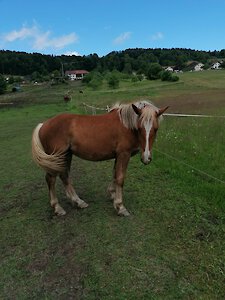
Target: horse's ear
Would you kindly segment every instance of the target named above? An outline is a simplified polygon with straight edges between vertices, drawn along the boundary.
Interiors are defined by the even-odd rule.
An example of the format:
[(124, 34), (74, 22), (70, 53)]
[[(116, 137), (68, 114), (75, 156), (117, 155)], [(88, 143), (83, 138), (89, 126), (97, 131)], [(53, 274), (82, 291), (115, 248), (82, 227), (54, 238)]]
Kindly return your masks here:
[(140, 109), (136, 106), (133, 104), (132, 103), (132, 107), (136, 114), (139, 116), (141, 115), (141, 109)]
[(169, 107), (170, 106), (166, 106), (166, 107), (159, 109), (158, 113), (157, 114), (158, 117), (164, 113)]

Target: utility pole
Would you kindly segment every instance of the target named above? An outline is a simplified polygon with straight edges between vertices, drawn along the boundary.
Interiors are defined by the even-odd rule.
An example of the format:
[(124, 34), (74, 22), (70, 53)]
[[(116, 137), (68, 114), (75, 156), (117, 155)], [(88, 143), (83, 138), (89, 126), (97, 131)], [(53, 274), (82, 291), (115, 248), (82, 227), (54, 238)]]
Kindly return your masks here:
[(62, 61), (61, 63), (61, 71), (62, 79), (64, 76), (64, 67)]

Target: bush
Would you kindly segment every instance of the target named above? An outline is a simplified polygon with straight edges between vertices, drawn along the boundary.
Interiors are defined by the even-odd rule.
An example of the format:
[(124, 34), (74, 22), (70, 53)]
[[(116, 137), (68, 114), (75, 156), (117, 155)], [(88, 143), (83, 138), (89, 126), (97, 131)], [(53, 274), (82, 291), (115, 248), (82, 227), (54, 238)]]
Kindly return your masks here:
[(7, 84), (5, 79), (3, 75), (0, 74), (0, 94), (4, 94), (5, 93), (7, 88)]
[(91, 81), (93, 77), (93, 73), (89, 72), (91, 73), (86, 74), (83, 79), (82, 82), (86, 84), (87, 84)]
[(142, 81), (143, 79), (143, 75), (141, 74), (135, 75), (137, 74), (133, 75), (132, 74), (131, 81), (133, 82)]
[(15, 81), (14, 77), (12, 76), (10, 76), (8, 82), (8, 84), (13, 84)]
[(95, 77), (88, 83), (88, 87), (89, 86), (94, 90), (99, 88), (102, 84), (102, 80), (98, 79), (100, 78)]
[(142, 81), (144, 78), (143, 74), (138, 74), (137, 77), (139, 81)]
[(138, 81), (138, 77), (135, 75), (134, 74), (131, 78), (132, 83), (133, 82), (137, 82)]
[(164, 81), (172, 81), (172, 73), (168, 71), (164, 71), (162, 72), (161, 73), (161, 80)]
[(95, 90), (95, 89), (99, 88), (102, 84), (103, 78), (101, 74), (102, 73), (96, 72), (91, 72), (85, 76), (83, 80), (83, 83), (87, 84), (90, 87)]
[(172, 80), (170, 81), (174, 82), (179, 81), (179, 77), (177, 75), (173, 75), (175, 76), (172, 76)]
[(171, 72), (167, 71), (163, 71), (162, 73), (161, 71), (161, 80), (163, 81), (167, 81), (174, 82), (179, 81), (179, 77), (175, 75), (174, 76)]

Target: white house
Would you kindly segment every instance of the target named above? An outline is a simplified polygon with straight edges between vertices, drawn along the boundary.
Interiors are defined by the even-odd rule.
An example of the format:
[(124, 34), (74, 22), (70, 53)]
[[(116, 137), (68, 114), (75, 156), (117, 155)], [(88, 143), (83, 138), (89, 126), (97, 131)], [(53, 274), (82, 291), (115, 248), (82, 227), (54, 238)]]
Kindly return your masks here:
[(173, 72), (174, 71), (172, 67), (168, 66), (165, 70), (166, 71)]
[(219, 62), (214, 63), (211, 67), (211, 69), (216, 69), (214, 70), (222, 69), (220, 68), (221, 64), (220, 62)]
[(194, 71), (203, 71), (204, 64), (200, 63), (199, 62), (196, 66), (195, 64)]
[(69, 70), (71, 71), (67, 71), (66, 70), (65, 75), (69, 77), (70, 80), (82, 80), (86, 74), (90, 73), (89, 72), (85, 70)]

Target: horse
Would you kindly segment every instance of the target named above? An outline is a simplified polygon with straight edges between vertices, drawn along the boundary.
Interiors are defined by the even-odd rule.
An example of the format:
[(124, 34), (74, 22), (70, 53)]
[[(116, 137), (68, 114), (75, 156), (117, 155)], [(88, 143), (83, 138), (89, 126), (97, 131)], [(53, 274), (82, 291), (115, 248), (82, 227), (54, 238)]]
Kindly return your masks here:
[(113, 205), (118, 215), (123, 216), (129, 216), (130, 214), (123, 204), (123, 198), (122, 194), (126, 170), (131, 157), (141, 151), (141, 161), (146, 165), (152, 161), (152, 148), (160, 122), (162, 115), (168, 108), (168, 106), (159, 109), (151, 103), (147, 101), (140, 101), (135, 103), (123, 104), (117, 104), (112, 107), (109, 112), (98, 115), (84, 115), (69, 113), (63, 113), (53, 117), (37, 125), (33, 132), (32, 139), (32, 156), (37, 165), (43, 168), (46, 173), (46, 180), (49, 192), (50, 203), (56, 215), (66, 215), (65, 211), (60, 205), (56, 195), (55, 186), (57, 175), (62, 180), (65, 190), (67, 196), (73, 205), (75, 204), (80, 208), (85, 208), (89, 205), (78, 196), (71, 182), (70, 171), (72, 155), (91, 161), (100, 161), (114, 159), (113, 179), (108, 188), (108, 193), (113, 201)]

